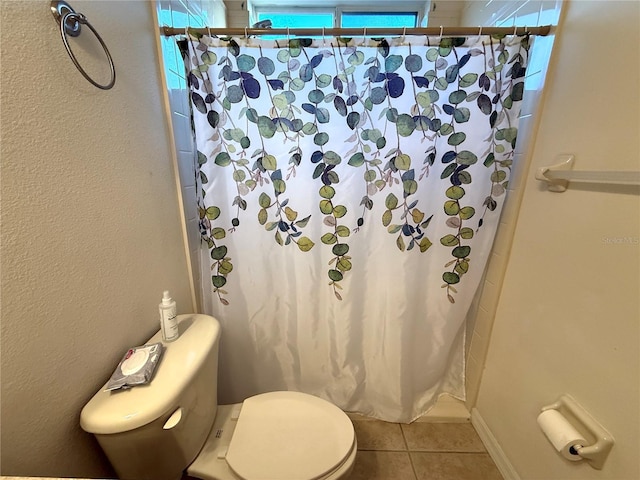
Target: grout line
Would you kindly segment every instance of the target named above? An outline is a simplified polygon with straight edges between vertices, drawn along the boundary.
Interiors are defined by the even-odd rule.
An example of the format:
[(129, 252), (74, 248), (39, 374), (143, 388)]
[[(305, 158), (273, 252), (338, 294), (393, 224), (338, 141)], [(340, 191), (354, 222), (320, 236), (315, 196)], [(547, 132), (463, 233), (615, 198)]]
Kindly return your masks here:
[(416, 468), (415, 468), (411, 452), (409, 449), (408, 442), (405, 435), (404, 428), (400, 424), (400, 429), (402, 433), (402, 435), (408, 455), (410, 462), (411, 468), (415, 479), (417, 480), (418, 478)]
[(408, 453), (418, 453), (441, 454), (455, 454), (476, 455), (483, 455), (489, 453), (486, 451), (467, 451), (445, 450), (412, 450)]
[(402, 429), (402, 425), (399, 425), (400, 430), (402, 435), (403, 441), (405, 445), (405, 448), (408, 452), (409, 450), (408, 441), (407, 441), (405, 433), (403, 427)]
[(358, 448), (358, 451), (367, 451), (372, 452), (370, 451), (377, 452), (391, 452), (402, 453), (406, 453), (410, 452), (408, 450), (388, 449), (365, 448), (364, 448)]
[(458, 454), (484, 454), (488, 452), (486, 451), (453, 450), (420, 450), (416, 449), (412, 450), (387, 449), (383, 448), (358, 448), (358, 451), (378, 451), (382, 452), (411, 453), (442, 453), (447, 454), (451, 453)]

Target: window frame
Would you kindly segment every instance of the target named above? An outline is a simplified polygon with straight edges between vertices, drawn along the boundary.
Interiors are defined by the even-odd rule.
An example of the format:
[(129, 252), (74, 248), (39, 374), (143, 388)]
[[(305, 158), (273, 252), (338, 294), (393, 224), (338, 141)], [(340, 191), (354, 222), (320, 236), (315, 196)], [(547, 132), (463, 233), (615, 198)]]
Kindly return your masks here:
[[(335, 19), (339, 19), (339, 24), (336, 28), (342, 28), (342, 17), (344, 13), (380, 14), (390, 13), (391, 14), (411, 14), (415, 15), (416, 20), (414, 27), (406, 27), (409, 28), (415, 28), (419, 26), (420, 20), (420, 10), (409, 10), (400, 8), (393, 6), (389, 8), (377, 8), (363, 6), (359, 8), (350, 6), (348, 7), (336, 7), (336, 14)], [(334, 20), (334, 24), (338, 22)], [(376, 29), (380, 27), (372, 27)]]
[(333, 23), (334, 29), (336, 22), (336, 9), (333, 7), (289, 7), (285, 6), (281, 7), (275, 7), (271, 6), (267, 7), (253, 6), (253, 19), (252, 24), (258, 22), (260, 14), (265, 14), (274, 13), (295, 15), (298, 14), (331, 14), (333, 18)]
[(276, 13), (299, 14), (325, 14), (330, 13), (333, 17), (333, 28), (341, 28), (343, 13), (361, 13), (365, 14), (370, 13), (374, 14), (397, 13), (415, 14), (416, 18), (416, 23), (415, 27), (419, 27), (427, 13), (426, 9), (423, 2), (398, 2), (391, 5), (378, 5), (356, 4), (347, 6), (343, 5), (324, 7), (316, 6), (302, 7), (286, 5), (278, 6), (268, 5), (270, 6), (253, 5), (252, 12), (252, 24), (257, 22), (260, 14)]

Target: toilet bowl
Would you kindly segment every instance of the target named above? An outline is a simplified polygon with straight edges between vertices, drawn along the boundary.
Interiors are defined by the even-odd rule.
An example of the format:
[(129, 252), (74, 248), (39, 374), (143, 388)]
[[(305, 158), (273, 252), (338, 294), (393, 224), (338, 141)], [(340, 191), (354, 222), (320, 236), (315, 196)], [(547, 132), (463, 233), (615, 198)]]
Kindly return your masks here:
[[(84, 430), (94, 434), (119, 477), (124, 480), (178, 480), (186, 470), (190, 476), (207, 480), (339, 480), (345, 478), (353, 468), (357, 447), (352, 423), (344, 412), (326, 400), (301, 392), (271, 392), (253, 396), (236, 405), (217, 405), (217, 363), (220, 326), (215, 318), (204, 315), (180, 315), (178, 319), (180, 336), (176, 341), (164, 344), (165, 351), (151, 383), (122, 391), (108, 392), (101, 388), (82, 410), (80, 423)], [(159, 332), (146, 343), (161, 342)]]
[(300, 480), (304, 479), (337, 480), (346, 477), (353, 467), (357, 448), (352, 424), (346, 415), (330, 403), (313, 396), (295, 392), (272, 392), (251, 397), (241, 404), (220, 406), (211, 432), (200, 454), (186, 470), (189, 475), (203, 480), (234, 479), (242, 480), (257, 479)]

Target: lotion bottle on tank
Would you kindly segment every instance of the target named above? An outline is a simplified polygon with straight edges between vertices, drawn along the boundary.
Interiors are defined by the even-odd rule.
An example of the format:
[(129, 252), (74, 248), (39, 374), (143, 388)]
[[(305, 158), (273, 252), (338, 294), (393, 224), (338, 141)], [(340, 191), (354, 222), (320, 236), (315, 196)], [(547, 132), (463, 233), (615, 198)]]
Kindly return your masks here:
[(169, 295), (169, 291), (164, 291), (162, 301), (159, 305), (160, 320), (161, 326), (162, 337), (164, 341), (169, 342), (176, 340), (179, 334), (176, 311), (176, 303)]

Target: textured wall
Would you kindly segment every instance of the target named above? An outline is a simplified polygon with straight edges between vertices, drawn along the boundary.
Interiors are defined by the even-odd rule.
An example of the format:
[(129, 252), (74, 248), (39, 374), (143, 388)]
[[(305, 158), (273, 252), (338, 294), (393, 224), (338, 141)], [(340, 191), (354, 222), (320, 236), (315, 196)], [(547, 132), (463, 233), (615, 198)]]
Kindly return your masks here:
[[(73, 1), (73, 7), (86, 15), (106, 41), (116, 64), (118, 79), (114, 89), (104, 92), (93, 87), (78, 73), (65, 52), (49, 8), (49, 1), (1, 1), (2, 203), (2, 446), (2, 475), (104, 476), (110, 472), (92, 437), (78, 427), (80, 409), (108, 377), (127, 347), (144, 342), (157, 328), (157, 306), (163, 289), (170, 289), (182, 314), (191, 311), (191, 302), (169, 139), (162, 109), (161, 89), (150, 2), (142, 1)], [(89, 71), (105, 82), (108, 72), (88, 28), (73, 45)]]
[[(575, 153), (575, 170), (638, 170), (640, 111), (639, 29), (640, 3), (621, 1), (571, 1), (557, 36), (549, 76), (549, 89), (543, 98), (541, 122), (535, 142), (531, 172), (527, 177), (511, 254), (502, 290), (476, 407), (521, 479), (604, 479), (631, 480), (640, 478), (638, 455), (640, 448), (640, 328), (640, 205), (638, 188), (573, 184), (565, 193), (550, 193), (532, 175), (538, 167), (553, 164), (557, 153)], [(566, 461), (554, 451), (535, 422), (542, 406), (553, 402), (562, 393), (572, 394), (617, 440), (602, 472), (585, 464)]]

